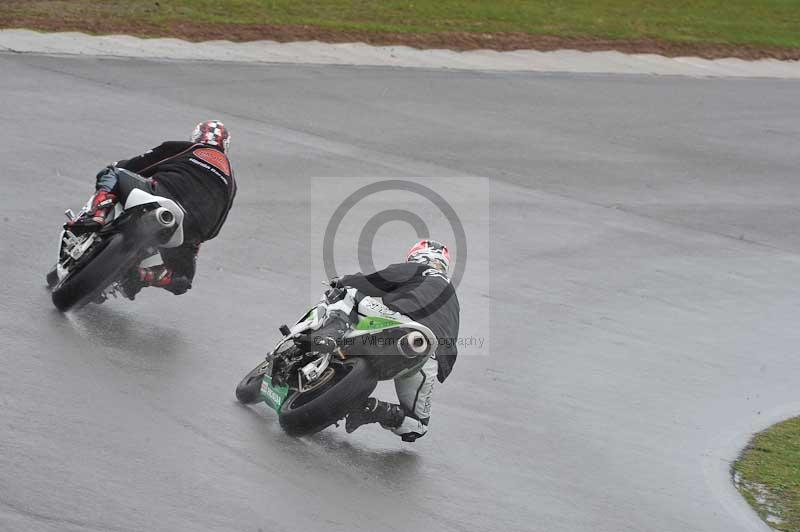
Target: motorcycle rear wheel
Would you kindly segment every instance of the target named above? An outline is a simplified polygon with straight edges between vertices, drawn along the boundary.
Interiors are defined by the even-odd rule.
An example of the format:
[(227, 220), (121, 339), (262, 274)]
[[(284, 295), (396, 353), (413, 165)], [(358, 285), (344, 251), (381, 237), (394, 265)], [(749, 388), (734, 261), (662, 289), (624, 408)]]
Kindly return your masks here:
[(279, 416), (280, 425), (288, 433), (295, 436), (309, 435), (320, 431), (342, 419), (355, 406), (369, 397), (377, 385), (377, 380), (368, 361), (361, 358), (355, 358), (344, 361), (332, 363), (335, 374), (328, 382), (304, 392), (293, 392), (283, 403)]

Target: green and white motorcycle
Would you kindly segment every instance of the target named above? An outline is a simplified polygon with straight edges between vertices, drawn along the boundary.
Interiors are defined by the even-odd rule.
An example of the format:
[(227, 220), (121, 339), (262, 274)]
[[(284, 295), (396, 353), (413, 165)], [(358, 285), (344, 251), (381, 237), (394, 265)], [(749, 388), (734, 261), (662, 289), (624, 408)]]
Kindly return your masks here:
[(402, 322), (379, 316), (358, 315), (358, 320), (333, 347), (298, 344), (295, 340), (301, 335), (312, 333), (324, 322), (326, 309), (322, 304), (311, 309), (291, 329), (285, 325), (279, 327), (283, 337), (262, 363), (245, 376), (236, 388), (236, 397), (243, 405), (264, 402), (278, 413), (279, 423), (287, 433), (298, 436), (316, 433), (344, 418), (350, 410), (368, 398), (380, 380), (390, 380), (419, 369), (435, 351), (437, 343), (434, 335), (428, 327), (414, 321)]

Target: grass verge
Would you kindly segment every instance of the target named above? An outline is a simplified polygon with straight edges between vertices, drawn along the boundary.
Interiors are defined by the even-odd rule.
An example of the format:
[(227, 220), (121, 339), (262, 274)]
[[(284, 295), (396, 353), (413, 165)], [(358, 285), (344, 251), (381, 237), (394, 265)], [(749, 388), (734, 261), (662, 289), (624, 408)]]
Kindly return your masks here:
[(0, 0), (0, 28), (23, 27), (46, 30), (78, 30), (93, 33), (126, 33), (144, 36), (174, 36), (196, 40), (227, 38), (234, 40), (271, 39), (282, 41), (314, 38), (336, 42), (356, 39), (377, 44), (405, 44), (425, 48), (429, 47), (514, 49), (521, 48), (551, 49), (565, 46), (580, 49), (616, 49), (679, 55), (695, 50), (700, 56), (718, 56), (800, 58), (800, 2), (794, 0), (387, 0)]
[(788, 532), (800, 532), (800, 417), (779, 423), (756, 435), (740, 457), (733, 465), (734, 478), (737, 488), (756, 511), (768, 524), (777, 530)]

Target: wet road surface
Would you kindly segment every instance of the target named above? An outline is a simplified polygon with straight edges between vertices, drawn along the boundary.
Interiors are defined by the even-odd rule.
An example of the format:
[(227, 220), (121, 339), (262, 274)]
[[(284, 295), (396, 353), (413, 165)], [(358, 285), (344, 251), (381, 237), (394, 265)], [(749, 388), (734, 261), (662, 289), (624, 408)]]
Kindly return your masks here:
[[(727, 464), (751, 433), (784, 416), (800, 413), (797, 317), (800, 313), (800, 211), (798, 82), (782, 81), (448, 72), (410, 69), (260, 65), (50, 57), (0, 54), (0, 115), (4, 119), (2, 193), (3, 302), (0, 308), (0, 531), (228, 531), (327, 530), (744, 531), (764, 528), (728, 483)], [(278, 338), (277, 326), (302, 314), (320, 280), (311, 244), (320, 238), (312, 207), (329, 205), (321, 178), (427, 177), (454, 195), (464, 221), (487, 231), (470, 249), (470, 265), (459, 289), (463, 336), (488, 339), (484, 348), (465, 352), (449, 380), (435, 391), (430, 434), (412, 445), (372, 426), (348, 436), (341, 427), (299, 440), (283, 435), (271, 410), (238, 406), (232, 389)], [(231, 128), (239, 194), (221, 237), (203, 245), (194, 289), (181, 298), (151, 289), (132, 302), (117, 300), (65, 316), (53, 310), (42, 277), (53, 260), (63, 209), (83, 204), (99, 167), (188, 132), (197, 121), (219, 117)], [(399, 224), (378, 234), (374, 248), (376, 265), (400, 258), (414, 233)]]

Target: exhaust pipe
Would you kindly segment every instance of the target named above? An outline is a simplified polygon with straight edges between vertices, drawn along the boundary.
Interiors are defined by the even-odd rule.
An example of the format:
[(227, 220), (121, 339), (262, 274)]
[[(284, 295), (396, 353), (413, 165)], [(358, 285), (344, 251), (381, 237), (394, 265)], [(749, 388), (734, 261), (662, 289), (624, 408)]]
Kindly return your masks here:
[(163, 207), (159, 207), (155, 212), (156, 218), (163, 228), (167, 228), (168, 229), (174, 226), (176, 221), (175, 216), (169, 209)]
[(429, 341), (420, 331), (412, 331), (404, 336), (399, 343), (399, 349), (402, 355), (411, 358), (424, 354), (429, 349)]

